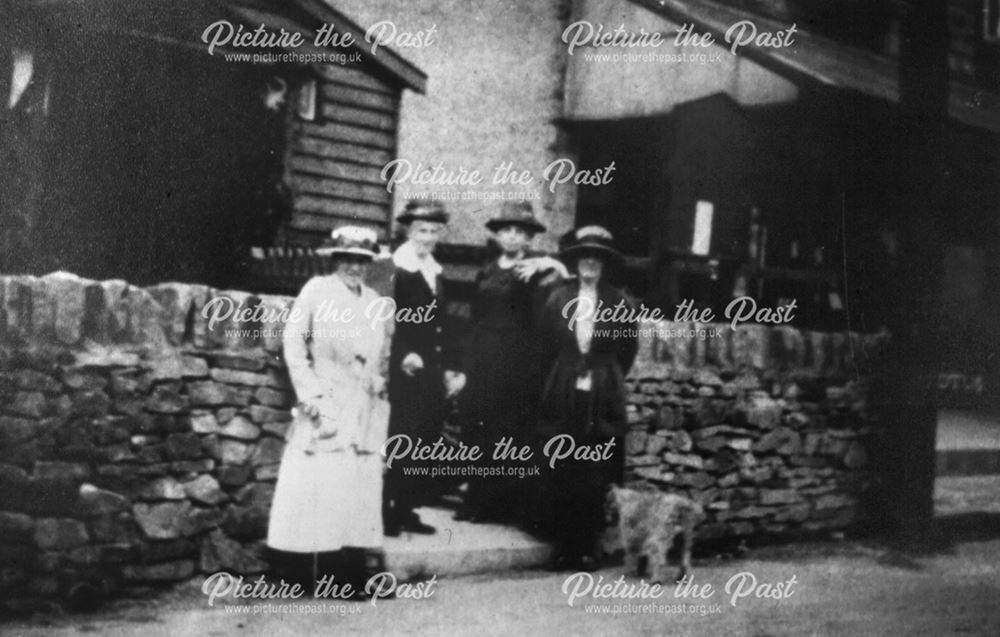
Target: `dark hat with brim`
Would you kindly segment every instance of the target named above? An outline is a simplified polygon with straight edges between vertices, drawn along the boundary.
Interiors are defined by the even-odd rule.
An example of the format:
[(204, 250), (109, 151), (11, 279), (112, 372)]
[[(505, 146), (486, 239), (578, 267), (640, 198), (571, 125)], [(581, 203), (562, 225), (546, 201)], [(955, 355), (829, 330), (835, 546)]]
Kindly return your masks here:
[(443, 203), (436, 200), (416, 199), (408, 202), (403, 212), (397, 216), (397, 222), (402, 224), (407, 225), (415, 221), (426, 221), (446, 224), (449, 218), (448, 214), (445, 210)]
[(592, 255), (616, 262), (623, 260), (623, 255), (614, 245), (614, 239), (610, 232), (601, 226), (592, 225), (579, 228), (565, 241), (566, 245), (560, 253), (559, 257), (566, 261), (576, 260), (584, 256)]
[(331, 232), (331, 237), (322, 245), (315, 250), (316, 254), (327, 256), (341, 256), (350, 255), (363, 257), (374, 260), (379, 250), (376, 233), (373, 229), (360, 226), (343, 226)]
[(520, 202), (504, 202), (498, 215), (486, 222), (486, 226), (491, 232), (496, 232), (503, 227), (512, 225), (521, 227), (533, 234), (544, 232), (547, 228), (535, 217), (532, 205), (526, 201)]

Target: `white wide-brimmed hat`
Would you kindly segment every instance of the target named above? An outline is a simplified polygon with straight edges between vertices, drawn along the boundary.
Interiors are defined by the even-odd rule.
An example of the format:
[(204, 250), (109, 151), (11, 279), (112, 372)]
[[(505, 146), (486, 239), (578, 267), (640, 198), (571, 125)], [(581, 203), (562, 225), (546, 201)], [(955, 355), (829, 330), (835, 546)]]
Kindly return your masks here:
[(316, 254), (323, 255), (355, 255), (374, 259), (379, 251), (377, 232), (370, 228), (359, 226), (343, 226), (332, 231), (330, 238), (321, 246), (315, 250)]

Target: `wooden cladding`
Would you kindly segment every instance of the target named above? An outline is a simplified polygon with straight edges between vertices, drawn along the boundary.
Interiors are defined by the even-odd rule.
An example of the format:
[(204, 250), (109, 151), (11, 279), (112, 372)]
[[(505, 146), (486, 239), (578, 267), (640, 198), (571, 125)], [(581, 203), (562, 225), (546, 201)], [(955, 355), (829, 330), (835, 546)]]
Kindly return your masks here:
[(296, 120), (291, 131), (290, 152), (286, 168), (288, 181), (294, 195), (293, 214), (288, 229), (297, 235), (314, 233), (316, 243), (338, 225), (352, 223), (374, 227), (383, 238), (388, 235), (392, 198), (380, 176), (383, 167), (395, 157), (401, 89), (388, 83), (365, 66), (320, 65), (316, 69), (319, 75), (314, 121)]

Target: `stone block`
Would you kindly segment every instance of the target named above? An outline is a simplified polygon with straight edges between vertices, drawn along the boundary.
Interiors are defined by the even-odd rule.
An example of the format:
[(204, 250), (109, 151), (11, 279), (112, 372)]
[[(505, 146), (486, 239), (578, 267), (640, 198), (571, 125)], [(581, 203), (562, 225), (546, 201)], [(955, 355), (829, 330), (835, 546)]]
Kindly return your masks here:
[(260, 437), (261, 430), (251, 422), (242, 416), (235, 416), (221, 428), (219, 432), (221, 436), (241, 440), (250, 441), (255, 440)]
[(180, 460), (169, 463), (169, 471), (173, 474), (185, 475), (206, 473), (212, 471), (215, 467), (215, 461), (210, 458), (202, 458), (195, 460)]
[(654, 466), (659, 466), (660, 460), (657, 456), (645, 454), (642, 455), (626, 456), (625, 461), (625, 466), (631, 468), (631, 467)]
[(257, 467), (254, 470), (254, 480), (261, 482), (272, 482), (276, 480), (278, 476), (280, 468), (280, 464), (270, 464)]
[(240, 389), (224, 384), (213, 381), (192, 382), (188, 386), (189, 396), (192, 406), (223, 406), (227, 405), (243, 407), (249, 405), (250, 392), (244, 389)]
[(219, 440), (220, 457), (221, 461), (224, 465), (239, 465), (248, 462), (254, 453), (255, 446), (251, 444), (247, 444), (236, 440), (228, 439)]
[(810, 511), (810, 506), (806, 503), (800, 503), (787, 506), (782, 508), (777, 511), (774, 517), (775, 521), (782, 522), (793, 522), (800, 523), (808, 519)]
[(253, 393), (256, 401), (266, 406), (281, 408), (289, 408), (294, 402), (294, 397), (293, 393), (276, 390), (266, 387), (260, 387)]
[(269, 384), (269, 378), (267, 374), (222, 368), (217, 368), (210, 371), (211, 378), (216, 381), (230, 384), (251, 386), (252, 387), (262, 387)]
[(140, 503), (133, 505), (133, 513), (145, 536), (151, 539), (175, 539), (181, 537), (183, 528), (192, 512), (192, 505), (187, 500), (180, 502), (172, 502), (152, 504)]
[(203, 320), (199, 314), (211, 295), (211, 290), (208, 286), (173, 282), (168, 282), (146, 288), (147, 292), (153, 297), (162, 309), (163, 324), (172, 343), (178, 344), (187, 340), (195, 340), (193, 326)]
[(171, 540), (144, 543), (139, 547), (140, 561), (144, 563), (153, 563), (177, 560), (187, 558), (192, 558), (198, 555), (199, 547), (194, 541), (182, 538)]
[(840, 508), (854, 506), (857, 502), (855, 498), (848, 495), (831, 493), (826, 495), (821, 496), (814, 501), (814, 510), (819, 510)]
[(101, 543), (112, 543), (116, 542), (134, 544), (140, 539), (140, 530), (130, 511), (119, 513), (104, 513), (91, 517), (87, 522), (89, 532), (94, 541)]
[(695, 385), (713, 387), (720, 387), (724, 384), (719, 375), (712, 371), (703, 369), (694, 370), (692, 380)]
[(730, 448), (737, 451), (744, 451), (742, 452), (750, 451), (752, 442), (751, 438), (734, 438), (728, 440), (726, 444)]
[(271, 423), (286, 423), (291, 422), (292, 418), (290, 411), (258, 405), (252, 405), (250, 408), (250, 416), (252, 421), (259, 425), (265, 425)]
[(197, 378), (206, 378), (209, 374), (208, 364), (202, 359), (197, 357), (184, 355), (174, 355), (152, 359), (149, 364), (151, 381), (174, 380)]
[(136, 369), (124, 369), (122, 370), (112, 370), (110, 374), (109, 389), (111, 394), (118, 398), (143, 394), (149, 390), (152, 382), (148, 374)]
[(225, 512), (225, 517), (222, 523), (222, 529), (229, 536), (237, 539), (254, 540), (266, 537), (268, 526), (268, 511), (259, 507), (247, 506), (228, 506)]
[(731, 336), (731, 352), (733, 364), (739, 367), (747, 367), (760, 370), (767, 368), (770, 362), (771, 337), (770, 328), (762, 325), (746, 324), (740, 324), (733, 332)]
[(625, 453), (629, 455), (636, 455), (642, 453), (646, 448), (647, 440), (649, 436), (647, 434), (640, 431), (630, 431), (625, 436)]
[(35, 525), (33, 518), (25, 514), (6, 511), (0, 511), (0, 537), (5, 542), (21, 542), (30, 541), (33, 536)]
[(802, 499), (796, 490), (788, 489), (767, 489), (761, 491), (760, 503), (765, 506), (770, 505), (790, 504), (800, 502)]
[(746, 425), (764, 429), (772, 429), (781, 424), (782, 406), (775, 401), (761, 400), (758, 399), (742, 407), (742, 411)]
[(690, 487), (699, 490), (707, 488), (715, 483), (715, 479), (705, 472), (699, 471), (698, 472), (677, 474), (673, 480), (673, 484), (683, 486)]
[(191, 429), (194, 433), (201, 434), (211, 434), (218, 433), (220, 429), (216, 416), (211, 412), (198, 410), (192, 412), (189, 418)]
[(694, 443), (694, 447), (700, 451), (713, 453), (724, 447), (726, 447), (728, 443), (728, 439), (722, 436), (713, 436), (706, 438), (699, 438)]
[(126, 582), (169, 582), (190, 579), (195, 574), (195, 562), (191, 559), (153, 564), (129, 565), (123, 568), (122, 574)]
[(258, 443), (257, 447), (252, 456), (251, 465), (255, 467), (273, 464), (280, 463), (285, 446), (283, 441), (275, 438), (265, 438)]
[(104, 514), (125, 511), (129, 509), (129, 500), (120, 494), (85, 483), (80, 486), (76, 510), (76, 515), (83, 517), (89, 517)]
[(291, 425), (291, 422), (274, 422), (264, 425), (262, 429), (264, 432), (280, 439), (284, 440)]
[(228, 496), (221, 490), (218, 482), (211, 475), (202, 475), (192, 481), (188, 482), (183, 485), (184, 492), (193, 502), (209, 505), (216, 505), (228, 500)]
[(101, 390), (97, 389), (95, 390), (83, 390), (74, 392), (70, 398), (70, 411), (72, 415), (96, 418), (106, 416), (111, 406), (111, 400), (106, 393)]
[(752, 450), (756, 453), (765, 453), (781, 449), (785, 449), (785, 455), (797, 449), (797, 453), (801, 451), (801, 442), (797, 433), (789, 429), (783, 427), (764, 433), (752, 446)]
[(167, 436), (164, 446), (165, 458), (169, 460), (193, 460), (200, 459), (203, 455), (200, 437), (196, 434), (192, 433), (173, 433)]
[(700, 470), (704, 468), (704, 461), (702, 457), (694, 454), (680, 454), (667, 452), (662, 455), (663, 462), (670, 467), (685, 467)]
[(151, 502), (169, 500), (179, 501), (185, 499), (186, 495), (184, 487), (174, 477), (163, 477), (154, 480), (145, 486), (136, 494), (136, 498), (143, 501)]
[(168, 386), (157, 386), (150, 397), (145, 401), (145, 408), (151, 412), (167, 414), (178, 414), (188, 409), (188, 399), (180, 394), (174, 389)]
[(36, 520), (34, 532), (34, 543), (42, 550), (62, 550), (85, 544), (90, 540), (89, 535), (84, 524), (78, 520), (55, 518), (43, 518)]
[(199, 565), (202, 572), (209, 573), (224, 571), (235, 574), (248, 575), (264, 572), (268, 569), (268, 564), (238, 542), (228, 537), (221, 530), (214, 530), (202, 540)]
[(270, 357), (265, 354), (251, 351), (245, 352), (214, 351), (204, 353), (211, 362), (212, 367), (233, 370), (253, 372), (261, 372), (265, 370), (268, 361)]
[(248, 465), (226, 465), (221, 468), (218, 474), (218, 480), (221, 485), (228, 488), (238, 487), (244, 485), (250, 478), (253, 469)]
[(12, 448), (35, 436), (41, 428), (37, 420), (29, 420), (25, 418), (13, 418), (9, 416), (0, 416), (0, 448)]
[(54, 393), (62, 390), (62, 385), (51, 376), (41, 372), (31, 369), (20, 369), (12, 376), (16, 387), (23, 390), (34, 392)]
[(5, 411), (13, 415), (31, 418), (40, 418), (46, 415), (46, 400), (43, 393), (35, 391), (18, 391), (14, 396), (13, 400), (6, 406)]

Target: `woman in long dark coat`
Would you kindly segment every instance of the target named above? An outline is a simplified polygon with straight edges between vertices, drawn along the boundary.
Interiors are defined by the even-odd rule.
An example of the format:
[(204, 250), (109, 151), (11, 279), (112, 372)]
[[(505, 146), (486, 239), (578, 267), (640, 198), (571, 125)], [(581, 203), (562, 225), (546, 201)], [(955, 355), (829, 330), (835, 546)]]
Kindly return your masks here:
[[(557, 554), (553, 567), (592, 570), (595, 566), (595, 547), (604, 524), (603, 501), (609, 483), (621, 481), (623, 466), (622, 440), (627, 428), (625, 377), (637, 354), (637, 327), (628, 321), (627, 314), (632, 305), (625, 295), (606, 282), (608, 268), (621, 260), (621, 254), (614, 248), (612, 235), (601, 226), (587, 226), (576, 231), (569, 246), (560, 254), (578, 275), (576, 279), (563, 282), (553, 289), (544, 305), (540, 319), (541, 358), (546, 370), (539, 408), (539, 433), (542, 444), (561, 434), (568, 434), (577, 448), (583, 445), (600, 452), (600, 459), (575, 460), (572, 456), (559, 461), (550, 469), (547, 490), (549, 528), (557, 543)], [(620, 320), (606, 321), (597, 308), (611, 310), (620, 304), (622, 309)]]
[[(485, 458), (492, 458), (495, 444), (507, 436), (517, 448), (531, 443), (533, 416), (537, 401), (540, 373), (534, 322), (541, 286), (555, 277), (565, 277), (569, 274), (559, 261), (528, 249), (532, 237), (546, 228), (535, 217), (530, 202), (505, 203), (499, 214), (487, 222), (502, 253), (478, 271), (475, 281), (476, 291), (472, 306), (472, 325), (465, 353), (466, 386), (460, 398), (460, 410), (464, 416), (466, 441), (482, 448)], [(463, 507), (455, 516), (456, 520), (483, 521), (505, 521), (524, 516), (524, 493), (518, 487), (526, 482), (515, 476), (491, 475), (471, 478)], [(515, 469), (526, 464), (519, 461), (496, 462), (491, 465), (503, 465)]]

